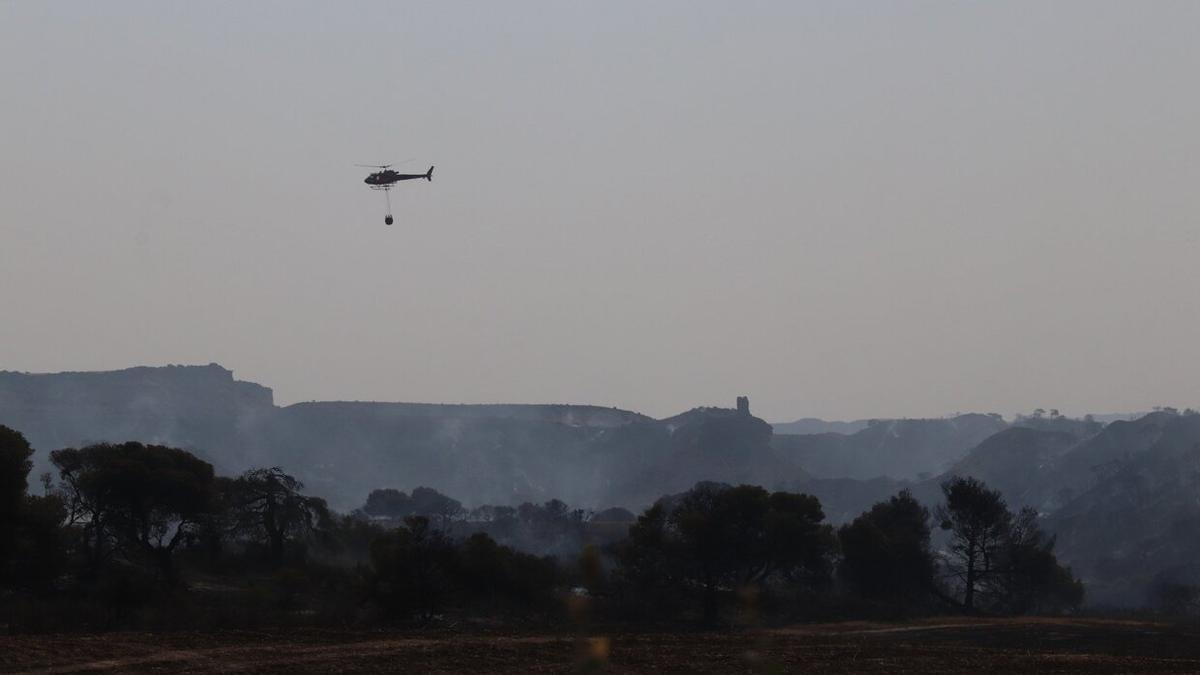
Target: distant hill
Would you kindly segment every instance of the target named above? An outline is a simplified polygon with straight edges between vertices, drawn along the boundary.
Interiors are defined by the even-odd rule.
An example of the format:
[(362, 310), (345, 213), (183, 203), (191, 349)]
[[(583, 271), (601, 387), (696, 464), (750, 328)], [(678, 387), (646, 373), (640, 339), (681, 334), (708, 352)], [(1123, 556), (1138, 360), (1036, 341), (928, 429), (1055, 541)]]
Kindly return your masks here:
[(805, 435), (776, 435), (771, 445), (784, 458), (802, 467), (815, 477), (868, 479), (885, 476), (897, 479), (919, 479), (940, 473), (959, 460), (973, 447), (986, 438), (1008, 426), (1000, 416), (987, 414), (963, 414), (951, 418), (880, 420), (853, 434), (824, 433)]
[(932, 508), (941, 501), (940, 483), (951, 475), (974, 477), (1001, 491), (1012, 508), (1031, 506), (1043, 515), (1043, 526), (1057, 538), (1057, 553), (1086, 582), (1091, 605), (1143, 606), (1153, 585), (1160, 580), (1200, 585), (1200, 459), (1200, 415), (1169, 411), (1151, 413), (1131, 421), (1117, 420), (1104, 427), (1094, 421), (1061, 419), (1029, 423), (1034, 427), (1014, 426), (987, 438), (942, 475), (909, 486), (917, 498)]
[(771, 447), (772, 426), (758, 418), (729, 409), (701, 408), (661, 421), (670, 433), (665, 456), (636, 474), (634, 479), (621, 490), (637, 503), (647, 503), (666, 493), (686, 491), (700, 481), (718, 481), (734, 484), (755, 484), (774, 489), (788, 484), (808, 481), (810, 475), (796, 464), (779, 456)]
[(911, 483), (886, 477), (880, 477), (869, 479), (831, 478), (814, 478), (802, 483), (786, 486), (791, 491), (802, 492), (818, 497), (827, 520), (834, 525), (840, 525), (852, 521), (877, 502), (883, 501), (896, 494), (903, 489), (911, 487)]
[(834, 421), (828, 421), (817, 418), (803, 418), (792, 422), (780, 423), (772, 423), (774, 433), (778, 435), (804, 435), (828, 433), (853, 434), (867, 427), (874, 420)]
[(1047, 516), (1047, 527), (1056, 534), (1062, 557), (1072, 563), (1087, 583), (1094, 602), (1127, 605), (1142, 604), (1158, 579), (1200, 585), (1200, 474), (1200, 415), (1154, 413), (1130, 422), (1113, 422), (1104, 432), (1071, 452), (1054, 470), (1062, 480), (1073, 478), (1074, 497)]
[(1116, 421), (1104, 427), (1098, 423), (1062, 418), (1041, 421), (1019, 420), (1016, 424), (1028, 424), (1032, 426), (1015, 426), (983, 441), (964, 458), (931, 482), (937, 482), (950, 475), (973, 476), (1000, 490), (1012, 506), (1030, 506), (1044, 513), (1054, 512), (1090, 489), (1132, 457), (1139, 455), (1159, 440), (1165, 425), (1178, 418), (1178, 413), (1152, 413), (1134, 421)]
[(989, 487), (1000, 490), (1011, 507), (1031, 506), (1045, 512), (1071, 497), (1070, 491), (1057, 482), (1057, 473), (1049, 469), (1074, 447), (1082, 438), (1069, 432), (1033, 429), (1025, 427), (1011, 427), (988, 437), (942, 475), (925, 483), (914, 490), (918, 497), (929, 502), (941, 500), (940, 482), (953, 475), (974, 477), (987, 483)]
[(101, 441), (137, 440), (185, 447), (214, 464), (222, 473), (236, 473), (252, 466), (279, 466), (301, 478), (310, 488), (344, 510), (360, 505), (372, 488), (430, 486), (469, 502), (503, 504), (559, 498), (577, 506), (643, 506), (664, 492), (658, 485), (688, 487), (697, 480), (762, 481), (802, 480), (808, 476), (793, 464), (778, 457), (770, 447), (771, 427), (761, 420), (726, 408), (696, 409), (662, 422), (627, 410), (581, 405), (477, 405), (361, 402), (316, 402), (277, 407), (269, 388), (234, 379), (232, 371), (212, 363), (206, 366), (141, 367), (109, 372), (42, 374), (0, 372), (0, 423), (24, 432), (36, 449), (36, 471), (47, 471), (49, 450)]
[(203, 366), (138, 367), (115, 371), (38, 374), (0, 371), (0, 423), (22, 431), (37, 450), (35, 471), (48, 469), (48, 450), (100, 441), (140, 440), (144, 442), (169, 443), (195, 451), (224, 470), (245, 465), (252, 448), (246, 444), (245, 433), (258, 427), (275, 413), (272, 389), (256, 384), (234, 380), (232, 372), (214, 364)]

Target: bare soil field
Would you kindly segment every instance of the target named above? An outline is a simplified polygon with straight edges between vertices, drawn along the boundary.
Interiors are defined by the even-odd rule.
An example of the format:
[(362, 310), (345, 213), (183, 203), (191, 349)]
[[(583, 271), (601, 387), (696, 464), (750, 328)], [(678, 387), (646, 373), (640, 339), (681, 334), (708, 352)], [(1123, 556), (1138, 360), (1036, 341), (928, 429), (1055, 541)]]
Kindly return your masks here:
[(473, 630), (383, 631), (240, 631), (21, 636), (0, 637), (0, 671), (41, 673), (112, 672), (264, 673), (467, 672), (472, 673), (607, 672), (636, 673), (668, 672), (975, 673), (993, 672), (1096, 673), (1200, 672), (1200, 625), (1112, 619), (1014, 619), (944, 618), (899, 624), (854, 622), (753, 630), (703, 632), (627, 631), (572, 633)]

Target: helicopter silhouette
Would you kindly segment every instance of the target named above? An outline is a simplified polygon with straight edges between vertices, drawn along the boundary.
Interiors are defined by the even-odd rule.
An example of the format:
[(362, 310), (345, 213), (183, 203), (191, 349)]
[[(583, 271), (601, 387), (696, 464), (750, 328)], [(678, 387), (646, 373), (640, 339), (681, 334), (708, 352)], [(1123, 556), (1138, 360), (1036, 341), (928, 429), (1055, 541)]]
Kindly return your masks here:
[(369, 165), (359, 164), (355, 166), (370, 168), (377, 168), (381, 170), (369, 175), (364, 181), (371, 189), (384, 191), (387, 202), (387, 212), (385, 216), (385, 225), (392, 225), (394, 221), (391, 211), (389, 191), (397, 182), (424, 178), (428, 181), (432, 180), (433, 165), (425, 174), (402, 174), (390, 169), (393, 164), (383, 165)]

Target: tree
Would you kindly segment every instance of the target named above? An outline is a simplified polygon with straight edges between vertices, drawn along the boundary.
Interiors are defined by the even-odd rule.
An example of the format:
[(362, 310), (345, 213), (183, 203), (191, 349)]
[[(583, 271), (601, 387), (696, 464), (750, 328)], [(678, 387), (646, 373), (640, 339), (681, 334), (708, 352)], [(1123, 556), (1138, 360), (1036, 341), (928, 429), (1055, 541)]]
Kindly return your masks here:
[(27, 477), (32, 467), (31, 457), (33, 449), (21, 433), (5, 426), (0, 426), (0, 562), (7, 558), (4, 554), (10, 545), (27, 489)]
[(1046, 536), (1038, 527), (1036, 511), (1027, 508), (1015, 515), (1010, 512), (998, 491), (990, 490), (977, 479), (955, 477), (942, 484), (946, 502), (937, 508), (937, 516), (943, 529), (951, 531), (949, 573), (961, 586), (963, 594), (962, 607), (968, 611), (974, 611), (982, 606), (993, 611), (1022, 612), (1071, 609), (1078, 606), (1083, 600), (1083, 587), (1069, 569), (1060, 565), (1053, 553), (1054, 539)]
[(616, 577), (626, 603), (633, 613), (640, 616), (651, 613), (671, 614), (679, 607), (688, 589), (687, 576), (678, 563), (682, 556), (678, 539), (668, 529), (669, 510), (661, 500), (643, 512), (629, 529), (628, 537), (617, 545), (618, 566)]
[(239, 531), (250, 534), (267, 545), (270, 561), (277, 565), (283, 561), (286, 542), (311, 533), (330, 524), (331, 517), (324, 499), (299, 494), (303, 484), (277, 467), (248, 470), (231, 484), (232, 506), (235, 512)]
[(450, 589), (455, 562), (455, 551), (452, 543), (442, 531), (432, 528), (429, 519), (421, 516), (410, 516), (405, 519), (405, 525), (372, 542), (370, 549), (371, 564), (374, 570), (374, 595), (388, 612), (396, 616), (407, 616), (415, 612), (430, 617), (440, 606)]
[(520, 503), (515, 512), (520, 524), (521, 536), (527, 539), (531, 545), (545, 551), (565, 555), (573, 555), (580, 549), (589, 513), (582, 509), (572, 509), (564, 502), (558, 499), (552, 499), (540, 505), (528, 502)]
[(411, 496), (412, 514), (422, 516), (443, 524), (450, 519), (461, 514), (464, 510), (461, 502), (443, 494), (434, 489), (426, 487), (417, 487), (412, 492)]
[(369, 495), (362, 510), (369, 515), (398, 518), (411, 514), (412, 510), (412, 500), (405, 492), (391, 488), (373, 490)]
[(52, 495), (36, 496), (26, 494), (28, 474), (33, 466), (30, 460), (33, 449), (22, 434), (8, 427), (0, 426), (0, 585), (10, 584), (37, 589), (46, 589), (63, 567), (65, 557), (61, 525), (66, 513), (61, 500)]
[(559, 575), (557, 567), (552, 558), (542, 558), (519, 552), (498, 544), (485, 533), (475, 533), (458, 546), (458, 563), (452, 568), (456, 584), (464, 594), (464, 600), (471, 604), (480, 604), (493, 610), (504, 606), (525, 610), (546, 608), (556, 605), (553, 591)]
[(733, 510), (727, 502), (740, 501), (742, 510), (750, 512), (743, 515), (751, 519), (765, 511), (753, 503), (755, 494), (748, 494), (744, 491), (733, 500), (723, 499), (719, 496), (730, 489), (712, 486), (699, 486), (685, 494), (668, 518), (668, 523), (680, 544), (674, 551), (683, 554), (681, 562), (687, 570), (687, 576), (699, 583), (703, 590), (703, 610), (705, 622), (710, 624), (716, 621), (718, 606), (718, 590), (740, 553), (751, 554), (748, 550), (738, 551), (738, 538), (753, 539), (742, 523), (732, 523)]
[(821, 586), (828, 582), (831, 576), (833, 557), (836, 547), (836, 540), (832, 527), (824, 522), (824, 515), (818, 497), (801, 493), (775, 492), (769, 496), (765, 527), (765, 564), (759, 577), (779, 574), (791, 581), (807, 586)]
[(949, 572), (963, 587), (963, 607), (968, 611), (975, 610), (975, 596), (981, 585), (990, 581), (998, 571), (997, 566), (1011, 521), (1011, 515), (1003, 498), (998, 491), (990, 490), (979, 480), (972, 478), (954, 477), (941, 484), (945, 502), (936, 509), (941, 529), (951, 531), (950, 551), (953, 557)]
[(865, 598), (907, 603), (926, 595), (933, 587), (934, 559), (930, 549), (930, 513), (905, 489), (885, 502), (878, 503), (849, 524), (842, 526), (838, 533), (842, 554), (838, 576)]
[(131, 560), (141, 557), (151, 560), (169, 586), (178, 582), (173, 559), (175, 549), (212, 508), (214, 475), (212, 466), (181, 449), (129, 442), (117, 445), (97, 444), (78, 449), (70, 448), (51, 452), (51, 460), (59, 469), (67, 497), (66, 501), (71, 522), (82, 525), (91, 552), (90, 561), (95, 571), (111, 546)]
[(702, 482), (667, 506), (663, 500), (646, 512), (630, 530), (629, 541), (620, 554), (623, 579), (642, 588), (657, 586), (681, 589), (700, 588), (704, 620), (712, 624), (718, 616), (720, 589), (750, 586), (762, 587), (775, 580), (795, 586), (824, 583), (828, 579), (835, 540), (831, 526), (822, 523), (824, 516), (816, 497), (780, 492), (772, 494), (757, 485), (732, 487)]
[[(57, 495), (26, 495), (17, 519), (17, 524), (12, 550), (10, 579), (16, 585), (39, 591), (45, 591), (51, 588), (55, 579), (63, 572), (67, 564), (67, 547), (62, 524), (68, 513), (63, 502)], [(0, 568), (0, 580), (5, 575)]]
[(450, 519), (464, 513), (464, 508), (460, 502), (430, 487), (417, 487), (412, 491), (411, 496), (402, 491), (390, 488), (372, 490), (362, 510), (369, 515), (399, 518), (411, 515), (423, 516), (443, 524)]
[(488, 529), (495, 536), (502, 538), (509, 538), (514, 537), (520, 523), (517, 516), (517, 509), (509, 506), (482, 505), (472, 510), (470, 517), (472, 521), (483, 523), (489, 523)]
[(216, 567), (226, 544), (235, 538), (239, 530), (238, 513), (234, 506), (237, 496), (235, 488), (235, 479), (223, 476), (219, 476), (214, 479), (212, 491), (213, 499), (211, 508), (199, 518), (197, 523), (190, 533), (195, 541), (190, 541), (187, 545), (197, 544), (210, 567)]
[(1050, 611), (1055, 612), (1077, 608), (1082, 602), (1085, 593), (1082, 583), (1074, 577), (1070, 568), (1061, 566), (1053, 553), (1054, 539), (1045, 535), (1038, 526), (1036, 510), (1026, 507), (1014, 517), (1008, 534), (1001, 567), (1005, 571), (1003, 600), (1000, 607), (1010, 612), (1021, 613)]
[(597, 523), (631, 524), (637, 521), (637, 517), (634, 513), (622, 507), (610, 507), (597, 512), (591, 517), (590, 522)]

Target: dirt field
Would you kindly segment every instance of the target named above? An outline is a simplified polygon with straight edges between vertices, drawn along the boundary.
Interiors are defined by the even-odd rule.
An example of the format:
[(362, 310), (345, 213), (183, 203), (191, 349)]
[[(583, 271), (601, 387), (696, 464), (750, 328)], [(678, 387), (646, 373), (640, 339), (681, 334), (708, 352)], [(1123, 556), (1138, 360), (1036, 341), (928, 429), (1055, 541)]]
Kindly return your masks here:
[(446, 672), (791, 672), (985, 673), (990, 672), (1095, 673), (1200, 672), (1200, 625), (1091, 619), (941, 619), (907, 624), (840, 623), (743, 632), (619, 632), (586, 636), (546, 633), (419, 631), (342, 632), (307, 630), (294, 632), (120, 633), (93, 635), (0, 637), (0, 670), (5, 672), (71, 673), (78, 672), (275, 672), (352, 673), (381, 671)]

